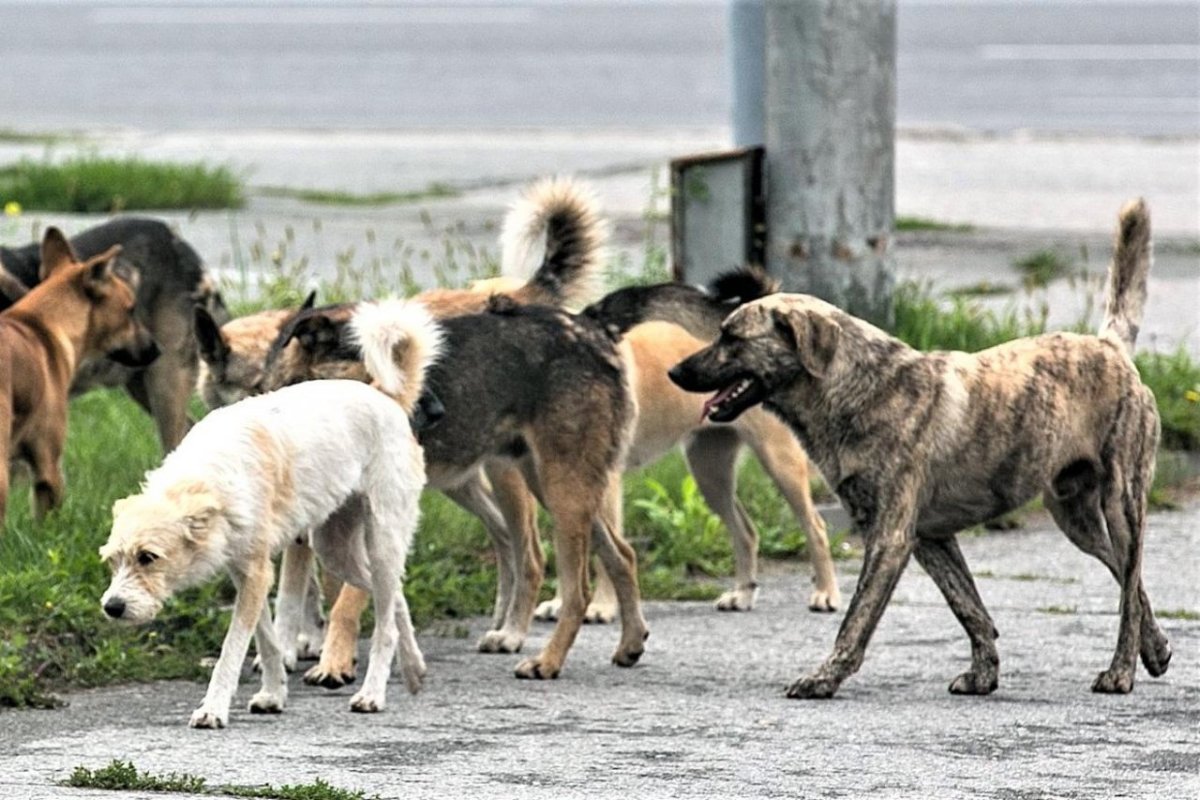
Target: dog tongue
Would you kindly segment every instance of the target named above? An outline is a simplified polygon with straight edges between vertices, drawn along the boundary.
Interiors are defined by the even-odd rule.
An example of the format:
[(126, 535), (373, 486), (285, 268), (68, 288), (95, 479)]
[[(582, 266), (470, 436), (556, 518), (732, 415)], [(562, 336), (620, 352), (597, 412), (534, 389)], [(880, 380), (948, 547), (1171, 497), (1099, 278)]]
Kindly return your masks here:
[(718, 405), (732, 393), (738, 384), (735, 383), (721, 390), (705, 401), (702, 410), (699, 421), (702, 422), (706, 420), (713, 409)]

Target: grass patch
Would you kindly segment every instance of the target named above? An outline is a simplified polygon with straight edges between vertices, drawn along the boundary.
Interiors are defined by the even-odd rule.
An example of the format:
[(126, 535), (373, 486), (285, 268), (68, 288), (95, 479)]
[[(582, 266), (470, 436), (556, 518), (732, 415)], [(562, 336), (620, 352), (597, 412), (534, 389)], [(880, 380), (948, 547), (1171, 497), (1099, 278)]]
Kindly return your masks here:
[(1022, 276), (1024, 285), (1028, 289), (1043, 288), (1053, 281), (1065, 277), (1071, 272), (1072, 263), (1059, 252), (1047, 249), (1037, 251), (1014, 262), (1013, 266)]
[(0, 168), (0, 201), (16, 201), (29, 210), (83, 213), (110, 213), (139, 210), (240, 208), (244, 203), (243, 185), (228, 167), (194, 163), (171, 163), (151, 162), (135, 157), (113, 157), (94, 155), (79, 155), (60, 161), (24, 159)]
[(896, 232), (923, 231), (965, 233), (975, 231), (975, 226), (964, 223), (951, 223), (918, 216), (898, 216), (895, 220), (895, 228)]
[(1166, 610), (1158, 610), (1155, 612), (1157, 617), (1163, 619), (1170, 619), (1192, 621), (1200, 621), (1200, 612), (1186, 609), (1170, 609)]
[(184, 774), (171, 773), (165, 776), (157, 776), (150, 773), (139, 771), (133, 763), (115, 760), (106, 766), (95, 770), (80, 766), (76, 767), (64, 784), (71, 787), (109, 790), (114, 791), (141, 791), (191, 793), (196, 794), (206, 792), (206, 782), (205, 778)]
[(1041, 613), (1056, 615), (1073, 615), (1077, 614), (1077, 608), (1073, 606), (1051, 605), (1037, 608), (1037, 611)]
[(995, 283), (985, 280), (977, 283), (948, 290), (945, 295), (954, 298), (965, 298), (988, 297), (1011, 294), (1015, 288), (1007, 284)]
[(26, 131), (9, 128), (0, 128), (0, 143), (9, 144), (29, 144), (52, 145), (68, 142), (79, 142), (82, 138), (79, 134), (55, 133), (40, 131)]
[(356, 193), (332, 190), (301, 189), (273, 186), (255, 187), (252, 191), (260, 196), (290, 198), (314, 204), (356, 207), (371, 206), (381, 206), (410, 203), (422, 201), (453, 198), (461, 195), (460, 191), (446, 184), (440, 183), (432, 183), (422, 190), (397, 192)]
[(313, 783), (275, 786), (270, 784), (252, 785), (208, 785), (206, 778), (185, 774), (171, 773), (165, 776), (139, 771), (133, 763), (115, 760), (107, 766), (94, 770), (81, 766), (77, 767), (63, 785), (78, 788), (85, 788), (115, 791), (141, 791), (198, 794), (247, 798), (269, 798), (275, 800), (370, 800), (362, 791), (340, 789), (318, 778)]

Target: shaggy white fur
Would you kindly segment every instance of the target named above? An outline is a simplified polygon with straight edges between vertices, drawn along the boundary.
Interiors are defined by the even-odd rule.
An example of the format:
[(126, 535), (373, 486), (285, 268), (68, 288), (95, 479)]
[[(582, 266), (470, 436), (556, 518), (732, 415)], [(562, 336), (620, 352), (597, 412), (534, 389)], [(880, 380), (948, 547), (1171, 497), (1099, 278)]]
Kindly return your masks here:
[[(141, 493), (115, 503), (112, 535), (100, 552), (113, 571), (113, 579), (101, 602), (108, 616), (136, 623), (151, 620), (174, 592), (207, 579), (223, 566), (229, 570), (238, 592), (233, 618), (205, 698), (190, 720), (193, 727), (218, 728), (227, 725), (229, 709), (252, 633), (263, 662), (262, 690), (249, 703), (251, 712), (278, 713), (285, 705), (287, 690), (282, 654), (266, 601), (273, 578), (272, 555), (311, 527), (312, 545), (325, 568), (352, 585), (372, 591), (377, 612), (369, 665), (362, 689), (351, 700), (351, 710), (370, 712), (384, 708), (387, 681), (398, 646), (403, 676), (410, 691), (418, 691), (425, 669), (401, 586), (404, 564), (419, 514), (418, 499), (425, 482), (423, 455), (401, 406), (387, 396), (357, 381), (310, 381), (214, 411), (197, 424), (161, 467), (148, 473)], [(407, 358), (397, 344), (407, 341), (420, 353), (436, 354), (441, 332), (415, 312), (405, 317), (412, 325), (391, 328), (392, 348), (407, 371), (402, 375), (394, 365), (386, 376), (390, 384), (419, 395), (428, 358)]]

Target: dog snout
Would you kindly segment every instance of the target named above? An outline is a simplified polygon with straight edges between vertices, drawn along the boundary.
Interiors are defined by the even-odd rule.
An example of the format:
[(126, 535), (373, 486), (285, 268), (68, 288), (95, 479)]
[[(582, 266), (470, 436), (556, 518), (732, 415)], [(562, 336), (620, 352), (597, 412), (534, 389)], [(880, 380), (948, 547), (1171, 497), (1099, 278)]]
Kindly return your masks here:
[(119, 619), (124, 615), (126, 608), (126, 604), (124, 600), (118, 597), (112, 597), (103, 603), (103, 611), (110, 617), (114, 619)]

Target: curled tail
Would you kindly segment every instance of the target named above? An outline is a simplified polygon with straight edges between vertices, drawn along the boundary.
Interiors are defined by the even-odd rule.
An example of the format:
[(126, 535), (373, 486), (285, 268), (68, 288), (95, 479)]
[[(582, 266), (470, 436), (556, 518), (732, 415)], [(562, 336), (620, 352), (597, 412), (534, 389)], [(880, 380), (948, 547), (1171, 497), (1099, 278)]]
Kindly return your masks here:
[(1109, 271), (1105, 317), (1100, 329), (1100, 336), (1119, 341), (1131, 355), (1138, 334), (1147, 293), (1147, 279), (1152, 257), (1149, 211), (1143, 199), (1139, 198), (1126, 203), (1120, 211), (1113, 258)]
[(350, 322), (351, 335), (361, 349), (367, 370), (385, 392), (394, 396), (408, 414), (412, 414), (422, 393), (426, 371), (440, 356), (443, 340), (443, 331), (423, 304), (414, 300), (388, 299), (376, 302), (363, 302), (356, 307)]
[(780, 285), (778, 281), (768, 275), (761, 267), (747, 266), (742, 268), (723, 273), (713, 280), (707, 287), (710, 295), (719, 302), (740, 305), (748, 303), (779, 291)]
[(543, 253), (540, 266), (515, 295), (523, 302), (557, 305), (583, 305), (593, 296), (601, 277), (608, 226), (599, 214), (597, 200), (590, 186), (573, 178), (555, 177), (540, 180), (528, 187), (506, 216), (501, 236), (502, 252), (502, 273), (507, 276), (526, 276), (530, 255), (541, 247)]

